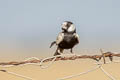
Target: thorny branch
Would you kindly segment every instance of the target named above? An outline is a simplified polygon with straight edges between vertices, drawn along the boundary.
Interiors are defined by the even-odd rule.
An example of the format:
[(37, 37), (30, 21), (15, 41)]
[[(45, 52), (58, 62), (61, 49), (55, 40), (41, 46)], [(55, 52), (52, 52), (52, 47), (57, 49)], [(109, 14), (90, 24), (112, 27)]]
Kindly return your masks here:
[[(110, 61), (114, 60), (113, 59), (113, 56), (120, 57), (120, 53), (114, 54), (116, 53), (109, 52), (105, 52), (107, 53), (102, 53), (102, 55), (80, 55), (66, 56), (63, 57), (63, 56), (56, 57), (55, 61), (64, 60), (70, 60), (83, 59), (88, 59), (86, 58), (92, 59), (97, 61), (101, 60), (101, 59), (103, 56), (104, 54), (104, 57), (109, 57)], [(38, 60), (34, 59), (36, 60), (23, 61), (19, 62), (15, 61), (9, 62), (0, 62), (0, 65), (17, 65), (15, 66), (28, 63), (38, 63), (42, 61), (42, 59)], [(53, 60), (53, 58), (50, 58), (43, 61), (44, 62), (48, 62)]]

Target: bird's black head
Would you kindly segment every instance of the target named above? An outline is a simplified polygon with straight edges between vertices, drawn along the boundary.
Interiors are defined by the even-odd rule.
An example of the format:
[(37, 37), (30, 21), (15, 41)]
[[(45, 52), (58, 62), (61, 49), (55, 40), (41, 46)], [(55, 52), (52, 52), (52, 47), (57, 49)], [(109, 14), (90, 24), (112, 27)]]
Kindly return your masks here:
[(76, 29), (74, 25), (71, 21), (64, 21), (62, 24), (62, 28), (63, 32), (76, 32)]

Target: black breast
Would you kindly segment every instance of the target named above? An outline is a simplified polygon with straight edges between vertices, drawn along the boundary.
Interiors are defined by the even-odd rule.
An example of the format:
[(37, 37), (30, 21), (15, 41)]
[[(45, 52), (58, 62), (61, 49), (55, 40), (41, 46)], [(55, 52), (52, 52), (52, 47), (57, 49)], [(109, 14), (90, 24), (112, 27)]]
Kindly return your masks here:
[(78, 42), (77, 38), (74, 38), (76, 37), (72, 34), (74, 33), (64, 33), (64, 38), (62, 42), (58, 45), (60, 48), (67, 49), (73, 48)]

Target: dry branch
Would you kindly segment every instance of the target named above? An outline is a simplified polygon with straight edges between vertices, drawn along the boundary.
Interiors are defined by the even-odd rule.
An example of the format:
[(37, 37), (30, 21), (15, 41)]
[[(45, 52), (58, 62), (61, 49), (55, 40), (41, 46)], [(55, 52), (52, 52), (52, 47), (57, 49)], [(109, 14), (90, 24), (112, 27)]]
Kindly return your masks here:
[[(55, 61), (64, 60), (71, 60), (82, 59), (86, 59), (87, 58), (92, 59), (98, 61), (103, 57), (104, 54), (104, 57), (110, 57), (108, 58), (112, 61), (113, 60), (113, 56), (120, 57), (120, 53), (116, 54), (111, 52), (105, 52), (107, 53), (103, 53), (102, 55), (76, 55), (70, 56), (66, 56), (62, 57), (64, 56), (60, 57), (60, 56), (55, 59)], [(10, 62), (1, 62), (0, 65), (17, 65), (15, 66), (28, 63), (38, 63), (42, 61), (42, 59), (40, 60), (32, 60), (26, 61), (16, 62), (18, 61), (14, 62), (16, 61)], [(51, 59), (47, 59), (42, 62), (48, 62), (53, 60), (53, 58), (49, 58)]]

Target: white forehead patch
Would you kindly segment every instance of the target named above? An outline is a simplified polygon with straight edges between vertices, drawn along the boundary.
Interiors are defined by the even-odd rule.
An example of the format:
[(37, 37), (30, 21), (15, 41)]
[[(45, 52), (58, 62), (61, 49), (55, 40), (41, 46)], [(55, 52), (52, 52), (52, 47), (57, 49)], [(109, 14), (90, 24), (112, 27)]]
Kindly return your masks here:
[(74, 32), (75, 30), (76, 29), (74, 25), (73, 24), (68, 28), (68, 32)]
[(63, 25), (67, 25), (67, 22), (63, 22), (62, 26)]

